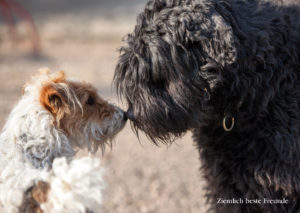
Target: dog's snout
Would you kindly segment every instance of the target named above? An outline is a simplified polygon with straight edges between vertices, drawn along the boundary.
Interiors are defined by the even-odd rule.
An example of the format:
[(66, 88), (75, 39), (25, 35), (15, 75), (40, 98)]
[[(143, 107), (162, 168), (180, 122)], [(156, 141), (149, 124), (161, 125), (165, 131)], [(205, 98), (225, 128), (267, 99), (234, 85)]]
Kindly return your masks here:
[(134, 115), (132, 110), (130, 109), (128, 109), (126, 113), (126, 117), (127, 116), (129, 120), (133, 121), (134, 119)]

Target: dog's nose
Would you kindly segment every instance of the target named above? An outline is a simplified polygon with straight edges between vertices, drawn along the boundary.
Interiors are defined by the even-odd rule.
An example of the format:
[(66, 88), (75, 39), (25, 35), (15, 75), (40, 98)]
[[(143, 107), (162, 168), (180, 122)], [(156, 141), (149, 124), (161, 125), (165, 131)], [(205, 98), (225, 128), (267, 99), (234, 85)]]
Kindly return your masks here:
[(126, 117), (127, 116), (129, 120), (133, 121), (134, 119), (134, 115), (132, 110), (130, 109), (128, 109), (126, 113)]
[(127, 113), (125, 112), (123, 112), (123, 120), (126, 122), (128, 120)]

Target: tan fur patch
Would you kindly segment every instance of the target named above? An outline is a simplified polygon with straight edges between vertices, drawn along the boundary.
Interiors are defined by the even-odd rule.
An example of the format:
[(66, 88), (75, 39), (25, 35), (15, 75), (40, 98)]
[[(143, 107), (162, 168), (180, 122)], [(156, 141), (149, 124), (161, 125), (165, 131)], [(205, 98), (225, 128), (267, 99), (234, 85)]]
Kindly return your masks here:
[(40, 101), (42, 105), (54, 115), (58, 113), (59, 109), (62, 105), (62, 98), (58, 91), (54, 89), (52, 85), (47, 85), (45, 86), (44, 86), (40, 94)]
[[(97, 116), (100, 122), (110, 117), (115, 111), (114, 107), (109, 104), (104, 100), (100, 98), (95, 90), (91, 85), (84, 83), (64, 82), (68, 87), (68, 88), (80, 103), (81, 107), (77, 106), (72, 109), (72, 113), (70, 113), (71, 108), (74, 107), (74, 103), (69, 103), (67, 99), (68, 94), (65, 94), (61, 91), (55, 88), (55, 83), (60, 83), (63, 78), (57, 78), (52, 81), (52, 83), (49, 83), (44, 86), (43, 87), (40, 93), (40, 101), (41, 105), (45, 107), (49, 111), (50, 111), (60, 124), (61, 119), (65, 125), (68, 121), (73, 119), (78, 120), (78, 118), (85, 120), (89, 119), (92, 116)], [(90, 99), (88, 98), (93, 99), (94, 104), (89, 106), (86, 102)]]
[(39, 203), (43, 203), (47, 201), (47, 195), (50, 188), (49, 184), (45, 182), (41, 181), (39, 181), (33, 189), (32, 192), (32, 196), (36, 202), (37, 201)]
[(43, 212), (40, 207), (40, 204), (46, 202), (47, 200), (47, 196), (50, 189), (50, 187), (48, 183), (43, 181), (38, 181), (35, 185), (31, 187), (25, 192), (21, 206), (19, 208), (19, 212), (22, 213), (43, 213)]
[[(61, 120), (62, 126), (66, 131), (73, 130), (75, 129), (69, 126), (76, 124), (81, 130), (80, 124), (85, 125), (87, 121), (93, 119), (100, 123), (104, 121), (105, 119), (109, 119), (115, 111), (115, 108), (107, 102), (100, 97), (98, 95), (95, 89), (89, 84), (85, 83), (71, 82), (67, 82), (69, 87), (74, 93), (81, 104), (82, 108), (78, 108), (73, 110), (71, 114), (65, 114), (64, 118)], [(88, 104), (89, 99), (92, 99), (93, 103), (92, 106)]]

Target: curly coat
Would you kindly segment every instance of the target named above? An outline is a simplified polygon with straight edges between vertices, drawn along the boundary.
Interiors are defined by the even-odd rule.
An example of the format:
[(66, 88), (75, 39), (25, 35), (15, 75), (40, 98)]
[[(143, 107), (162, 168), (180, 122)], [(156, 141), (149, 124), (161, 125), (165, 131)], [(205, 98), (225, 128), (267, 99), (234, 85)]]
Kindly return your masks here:
[[(128, 103), (128, 114), (136, 131), (142, 130), (156, 143), (160, 141), (168, 142), (190, 130), (199, 150), (202, 164), (202, 172), (207, 182), (207, 197), (214, 212), (277, 212), (300, 212), (300, 110), (300, 8), (296, 5), (286, 5), (280, 2), (270, 2), (254, 0), (150, 0), (142, 13), (138, 15), (137, 22), (134, 32), (126, 37), (127, 46), (122, 47), (114, 78), (117, 91)], [(262, 199), (262, 204), (217, 205), (218, 198), (227, 199)], [(288, 199), (288, 204), (265, 204), (263, 199), (284, 199)], [(226, 126), (235, 125), (231, 131), (224, 131), (223, 120)]]

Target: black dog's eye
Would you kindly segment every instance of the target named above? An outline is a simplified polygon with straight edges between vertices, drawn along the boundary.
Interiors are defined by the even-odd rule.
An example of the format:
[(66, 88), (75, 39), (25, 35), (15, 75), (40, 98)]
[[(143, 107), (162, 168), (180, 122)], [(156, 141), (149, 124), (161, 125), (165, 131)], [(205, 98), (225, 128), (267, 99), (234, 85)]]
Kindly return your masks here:
[(88, 105), (93, 105), (95, 102), (94, 98), (90, 96), (89, 97), (86, 103)]

